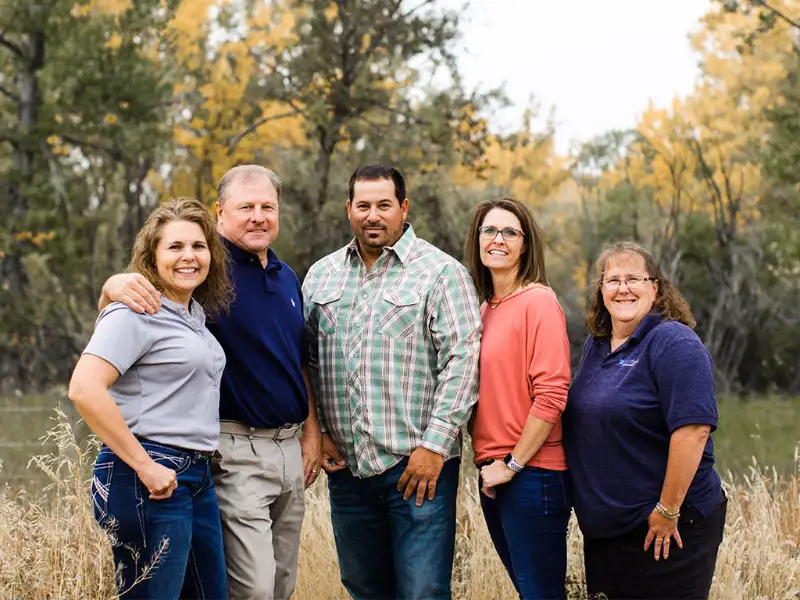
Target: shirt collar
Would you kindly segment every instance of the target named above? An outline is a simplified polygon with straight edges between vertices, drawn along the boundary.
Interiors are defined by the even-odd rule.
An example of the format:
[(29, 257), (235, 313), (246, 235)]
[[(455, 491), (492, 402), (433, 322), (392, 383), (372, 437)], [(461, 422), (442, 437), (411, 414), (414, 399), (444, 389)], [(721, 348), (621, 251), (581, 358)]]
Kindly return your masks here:
[[(394, 245), (385, 247), (386, 250), (393, 251), (403, 265), (409, 260), (417, 238), (413, 229), (410, 223), (405, 223), (403, 229), (404, 233), (401, 237)], [(358, 241), (354, 237), (346, 247), (345, 260), (351, 260), (354, 255), (358, 255)]]
[[(223, 236), (220, 236), (232, 259), (236, 262), (250, 262), (251, 258), (255, 259), (260, 266), (260, 259), (255, 255), (241, 248)], [(282, 269), (283, 264), (272, 249), (268, 247), (267, 252), (267, 265), (265, 269), (267, 271)]]
[(161, 300), (162, 307), (173, 313), (180, 315), (184, 318), (202, 327), (205, 323), (205, 314), (200, 304), (195, 299), (191, 299), (188, 310), (183, 304), (176, 302), (162, 295)]
[(630, 340), (636, 340), (637, 342), (644, 338), (651, 330), (663, 320), (663, 315), (661, 309), (657, 308), (653, 308), (645, 317), (632, 334)]

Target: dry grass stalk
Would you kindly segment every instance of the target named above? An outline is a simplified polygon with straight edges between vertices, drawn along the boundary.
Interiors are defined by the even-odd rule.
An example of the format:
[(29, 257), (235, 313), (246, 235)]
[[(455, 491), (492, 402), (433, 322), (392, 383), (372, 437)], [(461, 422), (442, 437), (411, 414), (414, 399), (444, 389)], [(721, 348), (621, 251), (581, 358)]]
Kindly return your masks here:
[[(111, 598), (115, 596), (115, 577), (108, 539), (95, 523), (92, 513), (88, 476), (97, 448), (96, 443), (77, 445), (65, 415), (58, 416), (59, 422), (46, 436), (58, 443), (59, 453), (35, 458), (30, 463), (47, 474), (51, 482), (40, 498), (7, 489), (0, 493), (0, 598), (27, 600), (89, 598)], [(712, 594), (714, 600), (779, 600), (800, 599), (800, 487), (797, 476), (782, 480), (773, 473), (761, 471), (755, 464), (741, 483), (727, 485), (730, 497), (725, 540), (721, 549)], [(454, 598), (468, 600), (508, 599), (515, 595), (492, 546), (482, 518), (474, 479), (463, 477), (458, 512), (458, 532), (453, 583)], [(302, 536), (298, 587), (295, 597), (299, 600), (345, 600), (348, 596), (340, 584), (329, 514), (327, 492), (323, 479), (307, 495), (307, 513)], [(568, 585), (571, 599), (582, 598), (583, 573), (580, 534), (573, 519), (570, 524)]]

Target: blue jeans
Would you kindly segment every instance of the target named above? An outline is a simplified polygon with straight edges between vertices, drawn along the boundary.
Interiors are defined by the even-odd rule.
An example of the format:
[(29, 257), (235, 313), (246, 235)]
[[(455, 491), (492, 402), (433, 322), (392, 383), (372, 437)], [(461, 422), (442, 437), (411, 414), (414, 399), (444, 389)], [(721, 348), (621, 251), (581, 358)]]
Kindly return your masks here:
[(447, 460), (437, 481), (435, 499), (425, 499), (421, 508), (415, 505), (415, 496), (406, 501), (396, 486), (409, 461), (405, 457), (401, 462), (380, 475), (362, 479), (354, 477), (348, 469), (331, 474), (329, 480), (332, 522), (343, 584), (353, 598), (359, 600), (450, 600), (456, 526), (456, 505), (460, 459)]
[(571, 507), (571, 482), (567, 472), (557, 471), (527, 466), (509, 482), (496, 488), (496, 498), (492, 499), (480, 493), (481, 504), (488, 529), (495, 547), (520, 597), (525, 600), (563, 600), (565, 596), (565, 584), (567, 560), (567, 530)]
[(209, 467), (210, 458), (198, 453), (140, 439), (144, 448), (155, 461), (176, 471), (178, 486), (169, 499), (153, 500), (135, 472), (106, 446), (101, 449), (94, 467), (92, 486), (95, 518), (110, 535), (115, 566), (118, 571), (118, 588), (124, 598), (169, 600), (183, 598), (218, 600), (227, 598), (226, 574), (219, 509)]

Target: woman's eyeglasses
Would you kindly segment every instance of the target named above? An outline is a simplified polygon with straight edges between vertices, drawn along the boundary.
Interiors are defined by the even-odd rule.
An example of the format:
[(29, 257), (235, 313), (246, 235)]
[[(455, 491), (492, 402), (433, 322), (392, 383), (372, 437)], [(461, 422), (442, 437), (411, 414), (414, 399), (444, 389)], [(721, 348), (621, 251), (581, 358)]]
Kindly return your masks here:
[(619, 289), (622, 283), (624, 282), (627, 288), (630, 289), (636, 288), (646, 281), (657, 281), (656, 278), (645, 276), (628, 276), (623, 279), (613, 277), (608, 279), (604, 279), (601, 283), (601, 287), (607, 290), (611, 291)]
[(488, 239), (492, 239), (496, 237), (499, 232), (505, 241), (513, 241), (519, 239), (525, 235), (522, 231), (515, 228), (509, 227), (501, 229), (491, 226), (483, 226), (478, 229), (481, 237)]

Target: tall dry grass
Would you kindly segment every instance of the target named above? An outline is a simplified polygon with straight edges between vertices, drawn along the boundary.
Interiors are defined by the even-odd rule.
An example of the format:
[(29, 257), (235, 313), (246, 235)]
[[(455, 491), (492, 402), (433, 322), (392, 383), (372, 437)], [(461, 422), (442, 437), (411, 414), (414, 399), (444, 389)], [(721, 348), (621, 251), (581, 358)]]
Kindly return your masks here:
[[(20, 600), (114, 598), (114, 573), (107, 539), (92, 517), (88, 475), (97, 444), (78, 444), (64, 416), (48, 435), (58, 445), (58, 452), (33, 459), (30, 467), (42, 469), (52, 483), (39, 497), (6, 489), (0, 493), (0, 598)], [(753, 467), (739, 484), (726, 484), (730, 496), (725, 539), (720, 551), (712, 595), (714, 600), (787, 600), (800, 597), (800, 490), (797, 475), (784, 480)], [(506, 599), (515, 597), (511, 585), (493, 549), (480, 512), (475, 480), (464, 476), (459, 500), (457, 545), (453, 582), (454, 598), (468, 600)], [(324, 483), (319, 481), (307, 494), (307, 513), (302, 536), (297, 600), (331, 600), (348, 598), (340, 584)], [(568, 585), (571, 599), (582, 598), (583, 575), (580, 533), (572, 522), (570, 526)]]

